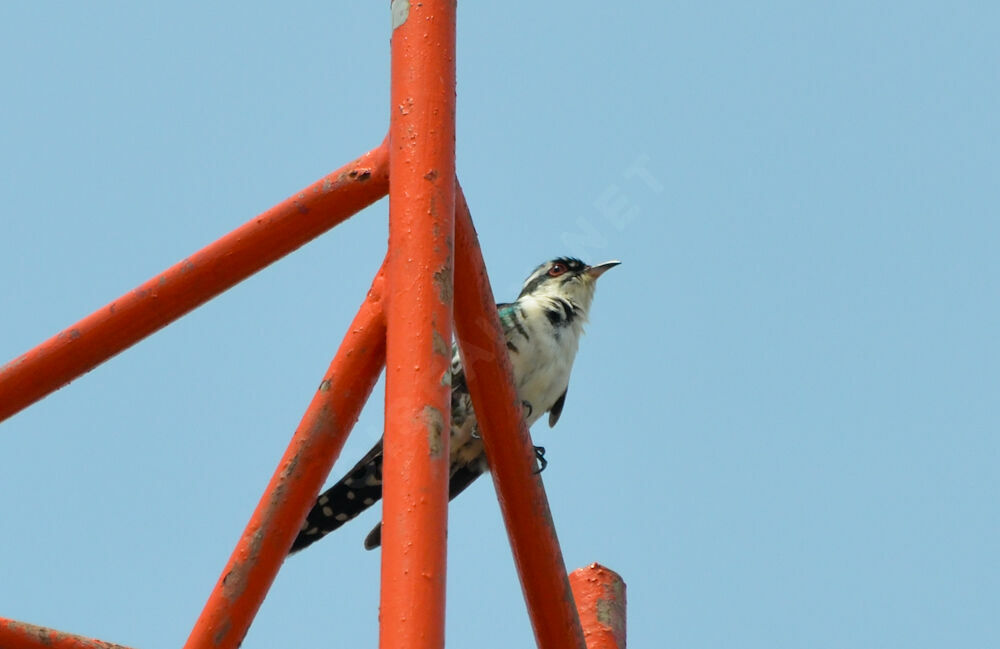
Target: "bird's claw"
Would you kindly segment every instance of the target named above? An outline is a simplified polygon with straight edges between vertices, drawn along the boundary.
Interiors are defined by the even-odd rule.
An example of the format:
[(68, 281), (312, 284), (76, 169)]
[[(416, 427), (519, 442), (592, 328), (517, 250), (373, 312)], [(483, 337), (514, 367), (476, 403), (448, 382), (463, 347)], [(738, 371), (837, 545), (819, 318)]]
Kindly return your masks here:
[(544, 456), (546, 451), (544, 447), (540, 446), (534, 446), (534, 453), (539, 465), (537, 469), (533, 471), (533, 474), (539, 474), (547, 468), (548, 462)]

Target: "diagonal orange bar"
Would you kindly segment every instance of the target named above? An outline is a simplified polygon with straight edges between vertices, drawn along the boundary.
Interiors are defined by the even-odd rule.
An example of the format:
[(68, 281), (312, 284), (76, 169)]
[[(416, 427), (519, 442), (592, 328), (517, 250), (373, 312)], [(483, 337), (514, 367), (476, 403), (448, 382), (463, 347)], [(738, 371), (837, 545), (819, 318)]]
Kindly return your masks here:
[(43, 627), (2, 618), (0, 618), (0, 646), (4, 649), (129, 649), (124, 646), (66, 633)]
[(390, 155), (390, 196), (387, 324), (386, 417), (383, 472), (383, 519), (381, 575), (380, 645), (381, 649), (442, 649), (444, 645), (446, 534), (449, 468), (450, 396), (450, 343), (452, 336), (452, 257), (454, 206), (455, 68), (455, 0), (392, 0)]
[(613, 571), (597, 563), (593, 563), (588, 566), (573, 571), (569, 577), (575, 600), (577, 604), (588, 649), (626, 649), (626, 586), (622, 577)]
[(522, 408), (513, 386), (512, 371), (499, 319), (477, 237), (464, 195), (456, 182), (455, 263), (455, 325), (466, 377), (507, 529), (538, 647), (542, 649), (586, 649), (580, 622), (568, 581), (565, 566), (540, 475), (533, 472), (535, 457), (531, 439), (522, 417)]
[(0, 422), (57, 389), (326, 231), (385, 195), (388, 189), (388, 148), (383, 144), (249, 221), (240, 227), (0, 368)]
[(185, 644), (186, 649), (233, 649), (239, 646), (289, 550), (303, 522), (373, 387), (385, 362), (385, 321), (383, 305), (385, 267), (384, 263), (326, 373), (238, 544)]

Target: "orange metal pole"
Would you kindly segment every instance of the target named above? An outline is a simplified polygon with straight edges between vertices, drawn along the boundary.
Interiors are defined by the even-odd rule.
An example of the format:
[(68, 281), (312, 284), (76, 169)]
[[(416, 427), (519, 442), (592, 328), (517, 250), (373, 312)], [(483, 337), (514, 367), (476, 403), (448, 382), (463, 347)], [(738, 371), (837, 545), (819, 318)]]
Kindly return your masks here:
[(324, 232), (385, 195), (388, 189), (388, 147), (384, 142), (380, 147), (362, 156), (249, 221), (245, 224), (0, 368), (0, 422), (69, 382)]
[(4, 649), (128, 649), (127, 647), (81, 636), (66, 633), (43, 627), (7, 619), (0, 617), (0, 646)]
[(382, 649), (441, 649), (444, 644), (444, 617), (446, 566), (446, 531), (449, 470), (450, 394), (450, 350), (452, 314), (452, 248), (454, 212), (455, 0), (393, 0), (391, 7), (393, 21), (390, 136), (390, 218), (387, 315), (387, 369), (385, 451), (383, 470), (383, 539), (381, 585), (380, 642)]
[(369, 292), (322, 381), (253, 515), (185, 645), (186, 649), (233, 649), (241, 643), (290, 547), (373, 387), (385, 362), (385, 319), (383, 309), (384, 269), (376, 277)]
[(521, 414), (522, 408), (513, 386), (512, 371), (477, 237), (463, 192), (456, 182), (455, 265), (455, 324), (467, 380), (536, 638), (539, 649), (585, 649), (583, 634), (568, 581), (565, 566), (540, 475), (534, 472), (535, 457), (531, 440)]
[(626, 649), (626, 586), (621, 576), (609, 569), (596, 563), (572, 572), (569, 579), (578, 609), (588, 649)]

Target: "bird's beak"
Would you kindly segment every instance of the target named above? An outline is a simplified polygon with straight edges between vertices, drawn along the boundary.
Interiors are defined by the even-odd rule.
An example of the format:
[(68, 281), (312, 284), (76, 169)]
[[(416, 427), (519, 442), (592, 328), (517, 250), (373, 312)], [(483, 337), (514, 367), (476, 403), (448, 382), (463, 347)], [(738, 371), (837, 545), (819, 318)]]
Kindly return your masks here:
[(584, 272), (586, 274), (591, 278), (595, 280), (608, 270), (622, 263), (616, 259), (611, 261), (605, 262), (597, 265), (588, 267)]

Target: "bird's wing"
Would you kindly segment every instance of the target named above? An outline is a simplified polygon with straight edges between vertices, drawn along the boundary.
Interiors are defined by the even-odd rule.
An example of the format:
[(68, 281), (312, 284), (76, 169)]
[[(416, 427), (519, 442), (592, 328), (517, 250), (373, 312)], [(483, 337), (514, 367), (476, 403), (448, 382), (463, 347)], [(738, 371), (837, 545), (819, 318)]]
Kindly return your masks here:
[(548, 421), (550, 427), (554, 427), (562, 412), (568, 390), (568, 386), (550, 409)]
[(515, 303), (499, 303), (497, 308), (502, 330), (509, 340), (511, 331), (515, 330), (518, 326), (517, 319), (517, 307)]
[(501, 319), (502, 321), (505, 316), (509, 316), (513, 311), (514, 303), (500, 303), (496, 305)]

